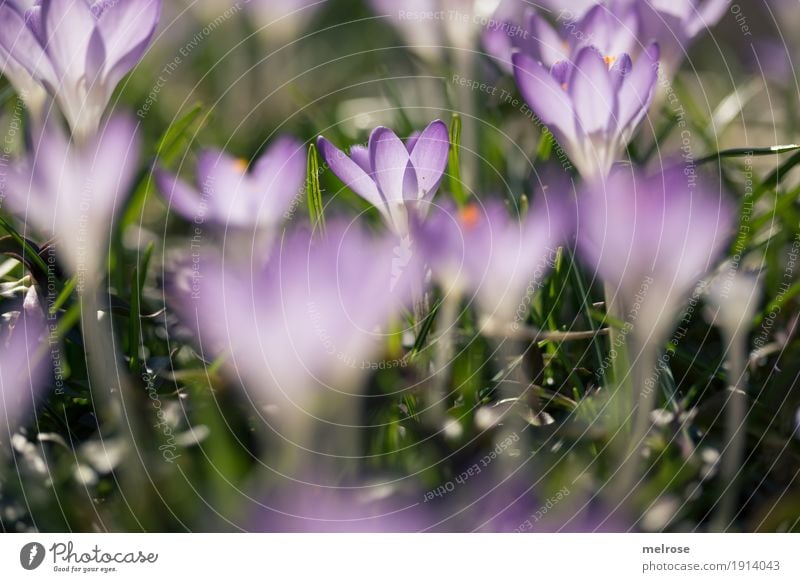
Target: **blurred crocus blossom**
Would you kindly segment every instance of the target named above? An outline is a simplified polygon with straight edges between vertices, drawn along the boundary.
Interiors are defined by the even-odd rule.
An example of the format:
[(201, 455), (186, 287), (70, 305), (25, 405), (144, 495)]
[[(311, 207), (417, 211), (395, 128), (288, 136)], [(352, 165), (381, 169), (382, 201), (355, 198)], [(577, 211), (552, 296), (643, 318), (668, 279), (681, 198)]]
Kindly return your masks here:
[(93, 2), (86, 0), (42, 0), (24, 13), (17, 4), (6, 2), (0, 4), (0, 43), (14, 66), (24, 68), (32, 78), (53, 95), (69, 123), (77, 139), (83, 140), (96, 131), (114, 90), (118, 83), (141, 59), (154, 35), (161, 11), (161, 0), (104, 0)]
[(282, 137), (273, 142), (248, 171), (248, 162), (217, 150), (206, 150), (199, 155), (196, 172), (197, 188), (163, 170), (156, 171), (156, 179), (159, 189), (172, 208), (188, 220), (197, 224), (208, 223), (226, 227), (253, 228), (272, 232), (283, 222), (293, 203), (302, 192), (305, 178), (306, 156), (302, 143), (292, 137)]
[(400, 2), (393, 0), (368, 0), (373, 10), (393, 25), (407, 44), (407, 48), (426, 60), (437, 61), (442, 60), (445, 49), (471, 51), (476, 43), (480, 33), (482, 25), (488, 21), (501, 2), (497, 0), (404, 0)]
[(563, 11), (556, 17), (556, 28), (534, 8), (527, 8), (521, 18), (522, 26), (512, 21), (487, 27), (483, 37), (484, 46), (503, 69), (512, 70), (512, 56), (515, 51), (524, 53), (550, 67), (561, 61), (568, 60), (576, 55), (582, 48), (593, 46), (610, 61), (621, 54), (638, 55), (640, 47), (639, 33), (641, 26), (640, 12), (632, 9), (614, 13), (606, 6), (597, 4), (578, 19), (569, 11)]
[(659, 50), (657, 45), (652, 45), (634, 63), (627, 54), (611, 56), (601, 54), (593, 47), (585, 47), (578, 52), (573, 61), (561, 61), (549, 68), (525, 53), (517, 52), (512, 57), (517, 86), (531, 109), (553, 133), (583, 177), (590, 181), (601, 179), (606, 176), (647, 114), (653, 100), (657, 83)]
[(399, 242), (391, 235), (372, 236), (356, 225), (331, 221), (323, 238), (318, 240), (305, 230), (290, 231), (276, 246), (267, 264), (257, 269), (222, 260), (209, 254), (176, 271), (168, 283), (167, 296), (174, 311), (199, 340), (203, 352), (212, 355), (229, 354), (229, 367), (243, 378), (250, 394), (260, 401), (286, 408), (285, 418), (294, 418), (298, 411), (325, 395), (325, 386), (332, 385), (349, 394), (358, 390), (357, 380), (369, 366), (364, 366), (370, 357), (380, 354), (389, 320), (405, 306), (409, 299), (411, 283), (418, 275), (414, 261), (400, 267), (394, 260)]
[(17, 425), (34, 406), (36, 397), (42, 387), (44, 378), (46, 353), (43, 349), (45, 331), (44, 318), (36, 301), (33, 287), (26, 297), (22, 310), (7, 327), (0, 329), (0, 440), (5, 440), (9, 435), (10, 430)]
[(718, 23), (730, 5), (730, 0), (600, 0), (541, 0), (541, 4), (556, 13), (558, 20), (568, 20), (577, 21), (600, 4), (612, 15), (621, 20), (628, 19), (633, 12), (642, 21), (638, 36), (642, 47), (651, 42), (658, 42), (662, 51), (662, 62), (666, 74), (672, 74), (680, 64), (694, 40), (706, 30)]
[(459, 210), (448, 205), (438, 208), (421, 227), (414, 237), (425, 261), (430, 267), (434, 278), (446, 291), (468, 296), (475, 301), (482, 315), (489, 320), (505, 324), (511, 323), (526, 295), (537, 289), (552, 266), (558, 247), (567, 241), (571, 219), (565, 205), (538, 206), (522, 220), (512, 217), (502, 203), (496, 202), (481, 206), (474, 203)]
[(415, 216), (422, 216), (426, 213), (442, 179), (447, 164), (450, 144), (448, 128), (440, 119), (431, 123), (419, 134), (411, 137), (405, 143), (391, 130), (385, 127), (375, 128), (371, 133), (367, 147), (351, 146), (349, 157), (320, 135), (317, 145), (325, 161), (336, 176), (358, 195), (377, 208), (389, 228), (401, 237), (409, 235), (409, 211)]
[(689, 177), (677, 167), (652, 177), (644, 178), (625, 171), (616, 172), (602, 185), (596, 184), (579, 199), (579, 214), (578, 247), (582, 257), (612, 289), (612, 293), (621, 303), (633, 328), (633, 334), (641, 344), (660, 344), (674, 323), (678, 310), (695, 284), (714, 267), (730, 237), (734, 215), (730, 204), (721, 193), (710, 188), (695, 176)]
[(658, 401), (654, 372), (658, 356), (691, 290), (703, 276), (714, 268), (732, 231), (734, 212), (722, 192), (710, 188), (697, 175), (695, 169), (677, 167), (651, 177), (638, 176), (634, 170), (616, 172), (606, 181), (589, 186), (579, 200), (578, 227), (578, 249), (583, 259), (606, 285), (607, 308), (609, 313), (624, 320), (625, 332), (623, 336), (631, 361), (630, 384), (626, 384), (622, 376), (618, 376), (616, 388), (608, 392), (611, 414), (607, 417), (614, 427), (633, 417), (632, 428), (623, 438), (617, 438), (614, 447), (619, 449), (621, 463), (607, 489), (613, 503), (619, 504), (641, 476), (639, 470), (648, 432), (652, 426), (651, 413)]
[(639, 0), (638, 5), (643, 21), (643, 31), (647, 38), (655, 40), (662, 47), (662, 61), (666, 73), (671, 75), (684, 59), (689, 48), (696, 38), (720, 20), (727, 10), (732, 0)]
[(36, 130), (31, 151), (13, 165), (8, 176), (7, 200), (9, 205), (29, 226), (43, 235), (56, 238), (57, 247), (68, 268), (80, 278), (79, 286), (96, 282), (101, 275), (112, 218), (121, 207), (132, 185), (139, 158), (139, 141), (134, 121), (125, 115), (115, 115), (110, 118), (95, 136), (80, 144), (72, 142), (57, 123), (51, 122)]

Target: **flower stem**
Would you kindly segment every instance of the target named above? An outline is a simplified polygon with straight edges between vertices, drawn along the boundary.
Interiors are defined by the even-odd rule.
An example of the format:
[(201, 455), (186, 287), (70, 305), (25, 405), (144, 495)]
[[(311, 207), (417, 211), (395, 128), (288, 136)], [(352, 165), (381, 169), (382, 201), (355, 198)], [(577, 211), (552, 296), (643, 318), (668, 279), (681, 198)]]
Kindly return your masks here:
[(746, 420), (748, 401), (745, 376), (746, 372), (746, 334), (737, 333), (728, 335), (731, 348), (728, 354), (729, 377), (731, 381), (728, 389), (730, 394), (726, 404), (726, 425), (725, 438), (726, 446), (723, 451), (720, 475), (720, 482), (725, 485), (718, 512), (712, 524), (713, 531), (725, 531), (730, 527), (734, 514), (738, 497), (739, 487), (737, 481), (744, 456), (746, 440)]
[(432, 390), (428, 392), (428, 416), (436, 426), (440, 426), (445, 419), (447, 407), (447, 389), (450, 365), (454, 352), (454, 334), (458, 317), (458, 311), (460, 303), (460, 293), (451, 290), (443, 297), (437, 320), (439, 334), (437, 341), (437, 346), (434, 363)]
[(150, 446), (151, 438), (140, 428), (139, 419), (142, 412), (132, 396), (133, 392), (129, 380), (119, 365), (114, 348), (115, 342), (110, 320), (110, 312), (105, 319), (97, 318), (101, 308), (98, 299), (99, 284), (88, 284), (80, 296), (82, 327), (90, 378), (91, 396), (98, 424), (98, 435), (101, 440), (114, 438), (111, 433), (117, 430), (124, 443), (126, 454), (132, 459), (138, 458), (141, 464), (130, 464), (126, 462), (119, 473), (122, 479), (121, 492), (134, 520), (141, 525), (147, 514), (147, 493), (153, 478), (148, 471), (147, 454), (155, 448)]
[(654, 342), (642, 341), (643, 342), (631, 341), (635, 349), (630, 352), (636, 355), (631, 364), (631, 374), (636, 396), (636, 405), (632, 410), (633, 420), (630, 436), (618, 435), (617, 439), (622, 460), (609, 485), (611, 499), (619, 506), (629, 498), (640, 477), (639, 469), (647, 435), (650, 427), (652, 411), (656, 401), (656, 382), (653, 376), (656, 364), (658, 344)]
[(609, 353), (608, 358), (612, 376), (612, 382), (606, 382), (606, 387), (613, 391), (609, 398), (609, 407), (611, 418), (610, 429), (616, 431), (623, 428), (627, 423), (630, 407), (633, 401), (633, 388), (631, 384), (630, 365), (626, 335), (616, 325), (624, 320), (623, 309), (616, 297), (616, 291), (606, 284), (604, 290), (607, 316), (613, 320), (608, 327), (609, 347)]

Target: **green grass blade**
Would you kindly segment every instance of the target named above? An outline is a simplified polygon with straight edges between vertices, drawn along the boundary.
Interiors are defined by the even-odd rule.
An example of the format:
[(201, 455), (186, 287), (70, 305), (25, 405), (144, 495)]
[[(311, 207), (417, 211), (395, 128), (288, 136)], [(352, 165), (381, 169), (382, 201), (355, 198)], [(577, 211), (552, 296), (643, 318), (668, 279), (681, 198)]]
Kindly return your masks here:
[(756, 148), (734, 148), (717, 152), (704, 157), (696, 161), (697, 165), (720, 160), (724, 158), (745, 157), (754, 157), (780, 154), (795, 151), (800, 149), (800, 145), (794, 144), (780, 145)]
[(67, 282), (62, 290), (56, 299), (52, 304), (49, 311), (50, 315), (55, 315), (64, 305), (74, 291), (77, 285), (77, 278), (74, 277), (67, 281)]
[(449, 130), (450, 146), (448, 157), (448, 172), (450, 187), (454, 199), (459, 206), (464, 206), (468, 201), (468, 195), (465, 190), (461, 177), (460, 148), (462, 123), (459, 114), (453, 114)]
[(169, 127), (163, 134), (156, 147), (156, 155), (160, 162), (166, 165), (171, 164), (178, 155), (182, 152), (185, 139), (188, 131), (199, 117), (203, 111), (203, 104), (199, 102), (193, 105), (188, 112), (173, 123)]
[(136, 370), (140, 364), (139, 359), (139, 348), (141, 337), (141, 297), (154, 246), (152, 242), (150, 242), (143, 253), (139, 263), (134, 270), (131, 285), (131, 292), (129, 326), (129, 340), (128, 344), (129, 366), (131, 370)]
[(307, 192), (309, 217), (314, 231), (318, 230), (324, 236), (326, 228), (320, 181), (320, 174), (318, 154), (316, 147), (312, 142), (309, 146), (308, 154), (306, 186)]
[(48, 273), (48, 268), (44, 261), (39, 255), (37, 251), (28, 240), (21, 236), (4, 218), (0, 216), (0, 224), (12, 238), (20, 247), (21, 255), (44, 274)]

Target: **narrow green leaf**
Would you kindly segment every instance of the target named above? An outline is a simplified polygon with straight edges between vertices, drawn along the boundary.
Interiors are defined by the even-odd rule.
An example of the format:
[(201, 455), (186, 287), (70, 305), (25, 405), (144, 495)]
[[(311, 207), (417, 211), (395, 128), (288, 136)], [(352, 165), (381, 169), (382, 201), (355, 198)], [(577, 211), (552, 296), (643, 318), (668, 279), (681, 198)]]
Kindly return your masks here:
[[(202, 103), (196, 103), (187, 114), (175, 121), (165, 132), (159, 140), (155, 152), (155, 158), (160, 165), (168, 167), (183, 153), (185, 145), (188, 140), (187, 133), (203, 111)], [(153, 187), (152, 178), (152, 163), (148, 163), (140, 172), (135, 182), (136, 185), (123, 213), (119, 231), (123, 232), (130, 224), (138, 224), (149, 194)]]
[(51, 306), (49, 311), (50, 315), (55, 315), (63, 306), (73, 293), (77, 285), (77, 278), (74, 277), (68, 280), (61, 292)]
[(796, 282), (790, 287), (771, 301), (767, 306), (764, 312), (756, 317), (754, 324), (756, 326), (761, 325), (766, 315), (772, 313), (776, 313), (788, 302), (800, 294), (800, 282)]
[(141, 297), (153, 250), (153, 244), (151, 241), (147, 246), (137, 266), (134, 270), (131, 285), (130, 316), (128, 321), (129, 325), (129, 340), (128, 344), (129, 366), (131, 370), (136, 370), (139, 365), (139, 348), (141, 337)]
[(175, 157), (181, 153), (182, 145), (185, 135), (203, 111), (203, 104), (198, 102), (193, 105), (187, 113), (169, 126), (160, 139), (156, 147), (156, 156), (162, 163), (168, 165), (173, 161)]
[(56, 337), (60, 339), (66, 336), (67, 333), (80, 321), (81, 315), (80, 304), (79, 302), (75, 302), (58, 321), (56, 332)]
[(440, 304), (440, 303), (434, 306), (423, 321), (419, 332), (415, 340), (415, 342), (410, 354), (410, 360), (412, 360), (421, 352), (424, 347), (436, 317)]
[(318, 155), (316, 147), (313, 143), (309, 145), (308, 155), (306, 188), (307, 192), (309, 218), (314, 229), (319, 231), (324, 235), (326, 229), (320, 182), (320, 175)]
[(736, 118), (740, 116), (742, 110), (762, 89), (763, 85), (760, 78), (756, 78), (746, 84), (737, 87), (726, 97), (717, 106), (710, 119), (706, 131), (718, 135), (722, 133)]
[(47, 267), (43, 259), (39, 256), (38, 251), (28, 240), (23, 237), (0, 215), (0, 224), (20, 247), (20, 256), (30, 263), (29, 267), (34, 267), (39, 270), (41, 275), (45, 275), (48, 271)]
[(449, 130), (450, 143), (450, 147), (448, 155), (448, 172), (450, 187), (454, 199), (459, 206), (462, 207), (468, 202), (468, 195), (465, 190), (464, 185), (461, 179), (460, 152), (461, 134), (462, 123), (459, 114), (453, 114)]
[(546, 161), (551, 157), (554, 144), (554, 139), (551, 133), (545, 130), (540, 137), (537, 149), (537, 160)]
[[(574, 251), (568, 247), (565, 247), (566, 257), (569, 261), (569, 268), (568, 275), (572, 275), (574, 282), (578, 289), (577, 297), (579, 297), (580, 308), (586, 316), (589, 329), (596, 332), (598, 328), (595, 324), (595, 311), (592, 306), (588, 288), (580, 271)], [(591, 342), (596, 356), (598, 365), (603, 361), (603, 357), (597, 338)], [(598, 320), (602, 323), (608, 322), (608, 318), (605, 313), (602, 318)]]
[(800, 152), (797, 152), (788, 159), (780, 166), (770, 173), (762, 183), (756, 190), (753, 195), (754, 201), (759, 199), (763, 194), (770, 190), (777, 188), (780, 183), (789, 172), (792, 169), (800, 163)]
[(780, 145), (756, 148), (736, 148), (720, 151), (702, 158), (696, 161), (697, 165), (719, 160), (723, 158), (742, 157), (754, 157), (772, 155), (776, 155), (793, 151), (800, 149), (800, 145), (794, 144)]

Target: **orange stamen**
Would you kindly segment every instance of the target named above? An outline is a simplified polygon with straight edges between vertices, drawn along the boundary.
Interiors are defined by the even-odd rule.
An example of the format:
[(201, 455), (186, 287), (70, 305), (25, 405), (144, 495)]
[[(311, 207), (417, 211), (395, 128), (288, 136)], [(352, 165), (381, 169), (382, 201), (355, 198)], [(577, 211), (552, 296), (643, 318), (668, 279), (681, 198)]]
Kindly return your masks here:
[(235, 169), (241, 173), (244, 173), (247, 169), (249, 164), (247, 160), (242, 158), (240, 158), (234, 161), (234, 169)]
[(610, 67), (616, 62), (617, 58), (618, 57), (614, 56), (608, 55), (603, 58), (604, 61), (608, 67)]
[(468, 229), (474, 228), (480, 220), (480, 211), (476, 204), (470, 204), (460, 211), (460, 219), (463, 225)]

